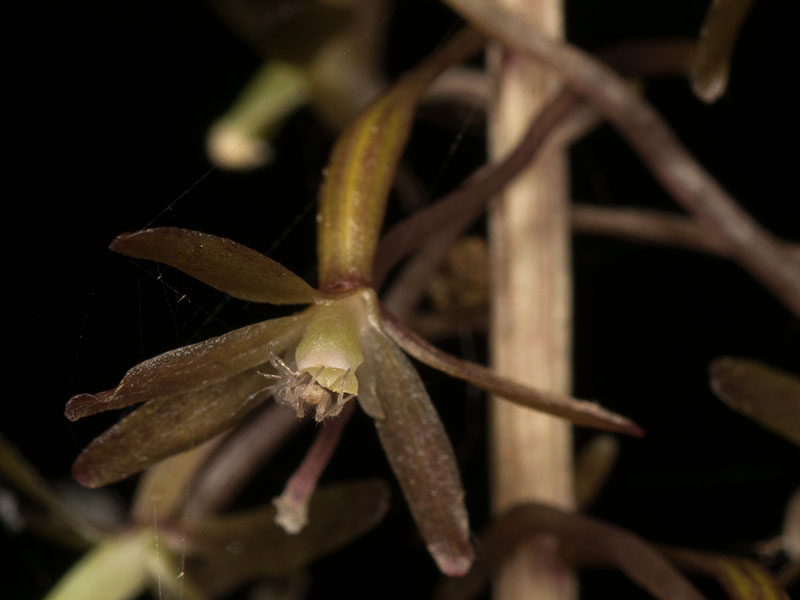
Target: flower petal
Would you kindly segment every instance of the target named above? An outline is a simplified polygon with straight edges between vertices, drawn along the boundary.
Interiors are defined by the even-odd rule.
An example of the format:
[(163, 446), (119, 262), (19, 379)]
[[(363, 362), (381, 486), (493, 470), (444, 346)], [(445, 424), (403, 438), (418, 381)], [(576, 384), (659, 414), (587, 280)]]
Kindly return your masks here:
[(180, 526), (189, 555), (203, 560), (203, 575), (196, 568), (193, 572), (194, 576), (213, 587), (220, 585), (220, 578), (230, 585), (258, 576), (274, 576), (294, 571), (335, 550), (367, 532), (381, 520), (388, 507), (389, 494), (386, 484), (376, 479), (334, 485), (319, 489), (311, 499), (308, 525), (297, 535), (286, 534), (275, 522), (275, 508), (270, 506), (224, 516), (217, 516), (183, 520)]
[(94, 440), (81, 453), (72, 466), (72, 477), (84, 486), (97, 487), (118, 481), (156, 462), (200, 443), (229, 427), (252, 410), (269, 395), (268, 381), (254, 368), (231, 378), (195, 391), (156, 398), (144, 404)]
[(570, 397), (534, 389), (499, 376), (486, 367), (448, 355), (429, 344), (390, 315), (384, 311), (382, 318), (382, 325), (387, 334), (410, 355), (431, 367), (468, 382), (484, 390), (521, 405), (543, 412), (567, 419), (576, 424), (625, 433), (637, 436), (643, 435), (643, 430), (631, 420), (603, 408), (595, 403), (574, 399)]
[(417, 102), (433, 79), (445, 69), (479, 51), (483, 45), (483, 39), (472, 30), (463, 30), (426, 61), (407, 74), (374, 101), (356, 117), (339, 137), (332, 151), (320, 193), (317, 236), (320, 288), (327, 291), (356, 287), (370, 282), (374, 256), (385, 213), (387, 199), (399, 160), (409, 136)]
[(510, 556), (516, 546), (539, 534), (552, 535), (582, 562), (611, 564), (619, 568), (631, 579), (655, 597), (661, 599), (703, 600), (703, 596), (649, 544), (634, 534), (599, 520), (536, 503), (526, 503), (510, 509), (491, 524), (481, 536), (482, 546), (486, 558), (478, 562), (465, 578), (445, 580), (434, 595), (435, 600), (465, 600), (479, 596), (492, 573), (499, 567), (505, 557)]
[(754, 0), (716, 0), (710, 4), (701, 29), (698, 48), (690, 76), (692, 90), (699, 99), (711, 104), (724, 94), (727, 86), (730, 68), (731, 56), (740, 31), (752, 7)]
[(723, 357), (713, 361), (710, 367), (710, 379), (713, 392), (731, 408), (795, 444), (800, 445), (800, 378), (796, 377), (753, 360), (728, 357)]
[(121, 408), (153, 398), (189, 391), (215, 383), (267, 362), (273, 354), (279, 354), (299, 338), (309, 317), (305, 312), (294, 316), (271, 320), (247, 326), (199, 343), (172, 350), (142, 362), (129, 370), (115, 389), (95, 394), (81, 394), (71, 398), (65, 409), (66, 416), (71, 421), (103, 411)]
[(359, 372), (365, 376), (359, 397), (366, 396), (367, 404), (379, 403), (385, 416), (375, 422), (381, 442), (413, 515), (430, 551), (442, 572), (453, 576), (464, 575), (469, 569), (475, 555), (469, 540), (468, 516), (464, 503), (464, 493), (452, 447), (440, 420), (415, 369), (399, 348), (381, 332), (370, 327), (364, 334), (365, 364)]
[(228, 239), (182, 228), (164, 227), (119, 235), (110, 244), (111, 250), (136, 258), (154, 260), (176, 268), (205, 283), (231, 296), (248, 301), (275, 304), (304, 304), (318, 302), (326, 297), (283, 266), (260, 253)]

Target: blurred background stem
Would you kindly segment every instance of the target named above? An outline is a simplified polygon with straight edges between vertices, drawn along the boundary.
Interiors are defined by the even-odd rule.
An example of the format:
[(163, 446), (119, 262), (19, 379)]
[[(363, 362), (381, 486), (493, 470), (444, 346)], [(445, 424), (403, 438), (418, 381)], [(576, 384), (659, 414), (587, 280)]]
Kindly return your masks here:
[[(567, 156), (557, 147), (545, 153), (509, 187), (491, 212), (489, 229), (492, 282), (491, 347), (493, 365), (503, 374), (554, 392), (569, 393), (571, 375), (571, 293)], [(492, 503), (495, 514), (524, 500), (536, 500), (568, 509), (574, 505), (571, 431), (568, 423), (494, 399), (492, 407)], [(493, 48), (490, 62), (495, 76), (495, 91), (489, 118), (489, 152), (496, 161), (513, 147), (541, 106), (559, 87), (552, 75), (522, 56)], [(494, 597), (499, 600), (526, 598), (562, 600), (577, 597), (577, 585), (573, 574), (559, 558), (552, 539), (538, 539), (526, 545), (507, 562), (495, 584)], [(508, 6), (552, 36), (563, 36), (563, 9), (561, 0), (502, 0)]]

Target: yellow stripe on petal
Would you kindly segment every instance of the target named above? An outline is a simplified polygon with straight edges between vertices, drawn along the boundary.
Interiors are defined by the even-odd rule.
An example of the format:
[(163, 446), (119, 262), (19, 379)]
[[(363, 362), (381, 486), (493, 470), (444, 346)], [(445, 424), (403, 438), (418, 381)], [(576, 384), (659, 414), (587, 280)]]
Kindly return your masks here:
[(473, 31), (466, 29), (419, 67), (405, 76), (361, 113), (339, 138), (332, 152), (320, 193), (320, 204), (318, 216), (318, 245), (320, 284), (321, 290), (331, 292), (344, 291), (369, 284), (373, 260), (385, 212), (386, 202), (400, 157), (409, 135), (417, 102), (433, 79), (446, 68), (480, 49), (484, 41)]

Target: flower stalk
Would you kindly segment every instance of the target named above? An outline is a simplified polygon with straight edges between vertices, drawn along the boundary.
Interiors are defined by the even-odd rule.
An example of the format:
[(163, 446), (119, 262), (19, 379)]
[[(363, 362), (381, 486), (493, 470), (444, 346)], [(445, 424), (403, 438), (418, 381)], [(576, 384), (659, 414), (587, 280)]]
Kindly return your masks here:
[[(569, 393), (571, 374), (571, 283), (569, 205), (567, 158), (563, 145), (545, 150), (534, 165), (524, 171), (503, 192), (502, 197), (490, 211), (489, 239), (491, 284), (490, 343), (493, 363), (498, 373), (561, 394)], [(538, 501), (569, 510), (574, 504), (571, 427), (568, 423), (494, 399), (491, 406), (491, 462), (493, 510), (498, 514), (521, 502)], [(489, 113), (489, 154), (497, 159), (508, 153), (561, 85), (545, 68), (515, 52), (496, 48), (493, 63), (497, 91)], [(576, 597), (576, 581), (570, 568), (560, 559), (554, 540), (540, 537), (520, 547), (501, 570), (494, 584), (494, 597), (500, 600), (531, 597), (543, 600), (565, 600)], [(563, 35), (563, 12), (561, 0), (516, 0), (504, 2), (530, 23), (552, 35)]]

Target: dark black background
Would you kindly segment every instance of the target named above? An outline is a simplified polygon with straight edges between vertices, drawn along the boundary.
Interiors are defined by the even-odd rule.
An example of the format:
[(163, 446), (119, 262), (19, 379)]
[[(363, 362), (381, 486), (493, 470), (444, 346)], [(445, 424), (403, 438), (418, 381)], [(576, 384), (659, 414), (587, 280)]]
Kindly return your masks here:
[[(203, 2), (125, 2), (60, 6), (36, 18), (14, 98), (21, 105), (9, 117), (15, 156), (9, 176), (22, 183), (7, 190), (4, 222), (12, 244), (6, 254), (10, 365), (1, 429), (50, 480), (64, 480), (78, 451), (116, 418), (102, 416), (72, 425), (62, 415), (64, 403), (73, 393), (111, 388), (129, 366), (156, 353), (279, 314), (274, 309), (231, 300), (177, 273), (113, 255), (105, 249), (115, 234), (152, 224), (188, 227), (231, 238), (265, 253), (314, 281), (314, 197), (332, 138), (308, 110), (294, 116), (278, 137), (279, 159), (267, 169), (241, 176), (212, 169), (204, 154), (204, 132), (260, 62)], [(577, 237), (575, 244), (575, 392), (635, 418), (649, 433), (644, 440), (622, 440), (622, 458), (592, 512), (659, 542), (741, 553), (779, 532), (784, 503), (800, 481), (800, 450), (722, 407), (708, 391), (706, 366), (715, 355), (749, 356), (797, 372), (800, 368), (800, 328), (795, 318), (737, 266), (715, 258), (593, 237)], [(758, 220), (780, 235), (800, 240), (796, 186), (796, 124), (788, 77), (795, 54), (783, 3), (757, 3), (736, 50), (730, 91), (716, 106), (701, 105), (679, 78), (654, 82), (647, 92), (695, 155)], [(363, 540), (314, 566), (313, 598), (334, 592), (356, 597), (425, 597), (437, 575), (396, 488), (388, 519)], [(592, 51), (618, 41), (664, 35), (695, 35), (705, 4), (688, 1), (567, 1), (568, 33), (580, 45)], [(674, 210), (674, 206), (613, 131), (604, 127), (573, 149), (573, 197), (604, 205), (637, 205)], [(474, 530), (481, 530), (487, 514), (483, 397), (426, 368), (420, 369), (459, 454)], [(410, 66), (450, 33), (458, 20), (434, 2), (411, 0), (397, 3), (391, 15), (386, 65), (392, 76)], [(77, 555), (49, 548), (31, 536), (3, 533), (2, 544), (14, 554), (3, 570), (12, 597), (37, 598), (47, 590)], [(379, 476), (393, 482), (368, 418), (356, 415), (325, 479)], [(455, 130), (426, 120), (415, 131), (408, 160), (425, 172), (445, 163)], [(445, 169), (433, 169), (436, 197), (481, 162), (482, 140), (469, 135)], [(252, 486), (250, 501), (267, 499), (279, 490), (309, 439), (306, 433)], [(592, 571), (584, 582), (585, 598), (644, 597), (620, 577)], [(469, 339), (479, 360), (485, 356), (482, 338)], [(114, 488), (121, 498), (132, 488), (129, 483)], [(460, 352), (465, 344), (451, 343), (447, 349)], [(578, 444), (590, 433), (577, 431)]]

